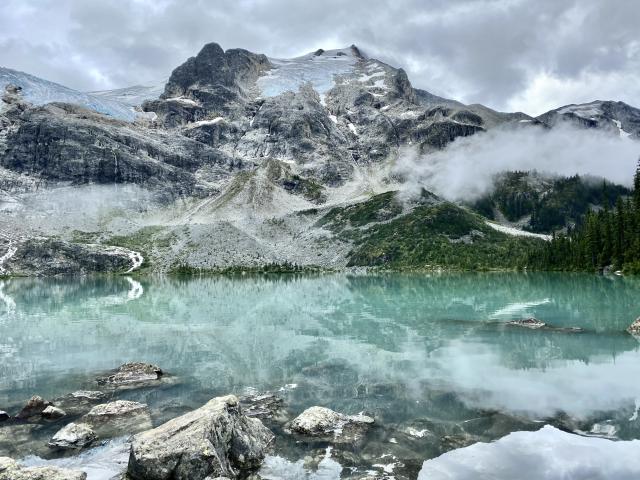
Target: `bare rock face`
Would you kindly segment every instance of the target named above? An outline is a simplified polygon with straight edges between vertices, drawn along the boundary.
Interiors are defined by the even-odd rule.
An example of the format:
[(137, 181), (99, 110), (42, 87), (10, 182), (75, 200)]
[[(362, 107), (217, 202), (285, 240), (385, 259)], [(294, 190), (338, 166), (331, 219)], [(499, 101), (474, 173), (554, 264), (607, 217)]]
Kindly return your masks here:
[(634, 336), (639, 337), (640, 337), (640, 317), (639, 317), (625, 330), (630, 334)]
[(41, 415), (44, 410), (51, 405), (52, 405), (50, 401), (46, 401), (41, 397), (36, 395), (36, 396), (31, 397), (27, 403), (23, 408), (16, 416), (16, 418), (23, 419), (27, 419), (34, 416)]
[(233, 480), (240, 475), (259, 467), (274, 437), (259, 419), (243, 416), (238, 399), (234, 396), (226, 396), (213, 399), (202, 407), (170, 421), (154, 429), (135, 435), (132, 445), (127, 474), (133, 480), (201, 480), (223, 476)]
[(0, 457), (0, 480), (86, 480), (87, 476), (84, 472), (56, 467), (22, 467), (14, 460), (8, 457)]
[(294, 433), (305, 436), (326, 438), (333, 437), (333, 441), (340, 443), (349, 443), (361, 439), (364, 433), (374, 422), (373, 418), (362, 414), (350, 416), (340, 413), (324, 407), (315, 406), (307, 409), (292, 421), (289, 426), (289, 430)]
[(96, 440), (97, 436), (91, 427), (85, 423), (70, 423), (56, 433), (50, 441), (49, 446), (53, 448), (62, 449), (81, 449), (88, 446)]
[(5, 269), (14, 275), (29, 275), (50, 276), (76, 274), (84, 274), (92, 272), (102, 272), (106, 273), (125, 272), (132, 266), (131, 256), (134, 252), (122, 247), (74, 243), (57, 239), (31, 238), (18, 244), (15, 252), (4, 265)]
[(153, 384), (162, 377), (163, 371), (157, 366), (152, 364), (140, 362), (125, 363), (121, 366), (112, 374), (98, 379), (99, 384), (115, 387), (141, 386), (149, 383)]

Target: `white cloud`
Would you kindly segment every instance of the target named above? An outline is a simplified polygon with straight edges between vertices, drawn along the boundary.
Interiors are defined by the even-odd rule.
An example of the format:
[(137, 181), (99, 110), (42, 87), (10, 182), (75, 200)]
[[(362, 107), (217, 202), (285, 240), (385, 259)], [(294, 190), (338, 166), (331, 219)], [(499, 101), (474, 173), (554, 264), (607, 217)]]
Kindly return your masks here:
[(176, 0), (120, 0), (116, 3), (93, 0), (6, 0), (0, 3), (0, 65), (28, 72), (79, 89), (90, 90), (127, 86), (167, 77), (171, 70), (199, 51), (203, 44), (214, 41), (226, 48), (239, 47), (277, 57), (288, 57), (321, 48), (341, 47), (354, 43), (380, 59), (405, 68), (415, 86), (468, 103), (482, 103), (499, 110), (512, 109), (538, 113), (550, 107), (605, 97), (640, 105), (637, 77), (640, 66), (640, 52), (637, 19), (640, 15), (640, 3), (621, 0), (541, 0), (534, 2), (522, 0), (462, 0), (455, 2), (440, 0), (407, 0), (402, 2), (359, 0), (348, 2), (333, 0), (313, 3), (288, 0), (194, 1), (186, 3)]
[(631, 139), (619, 137), (608, 132), (573, 128), (567, 125), (548, 130), (537, 127), (515, 129), (496, 129), (466, 137), (459, 137), (443, 150), (425, 155), (418, 155), (414, 149), (406, 149), (397, 161), (396, 172), (410, 179), (409, 190), (423, 187), (450, 200), (473, 200), (492, 190), (494, 174), (507, 170), (533, 170), (569, 176), (576, 174), (600, 176), (617, 183), (630, 185), (640, 151), (640, 143)]

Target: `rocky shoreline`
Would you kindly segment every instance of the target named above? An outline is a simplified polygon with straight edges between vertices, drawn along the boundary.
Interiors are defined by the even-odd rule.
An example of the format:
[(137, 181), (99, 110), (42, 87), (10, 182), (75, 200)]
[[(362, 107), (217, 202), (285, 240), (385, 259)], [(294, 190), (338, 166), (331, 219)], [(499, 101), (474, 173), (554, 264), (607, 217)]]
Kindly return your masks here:
[[(194, 480), (308, 478), (312, 479), (405, 480), (416, 478), (423, 462), (453, 450), (498, 439), (517, 431), (536, 431), (546, 424), (587, 437), (616, 438), (616, 422), (593, 423), (583, 422), (559, 414), (552, 418), (534, 420), (495, 411), (478, 411), (478, 417), (462, 422), (422, 418), (406, 421), (400, 424), (385, 424), (384, 419), (371, 412), (347, 414), (321, 406), (312, 406), (300, 412), (290, 412), (288, 403), (278, 393), (247, 391), (241, 395), (227, 395), (214, 397), (198, 408), (174, 415), (166, 421), (154, 422), (151, 409), (147, 404), (123, 398), (129, 391), (152, 391), (181, 382), (151, 363), (128, 363), (95, 378), (96, 390), (78, 390), (49, 401), (33, 395), (15, 415), (4, 412), (0, 416), (0, 437), (22, 443), (30, 455), (38, 455), (25, 462), (25, 452), (8, 456), (0, 448), (0, 480), (47, 480), (107, 478), (115, 480), (160, 480), (187, 479)], [(91, 469), (69, 468), (63, 463), (48, 463), (73, 460), (111, 446), (116, 441), (118, 460), (111, 460), (115, 476), (96, 476)], [(451, 394), (434, 392), (426, 401), (433, 405), (442, 402), (451, 405), (459, 401)], [(55, 429), (47, 443), (41, 441), (40, 429)], [(285, 458), (303, 458), (296, 463)]]

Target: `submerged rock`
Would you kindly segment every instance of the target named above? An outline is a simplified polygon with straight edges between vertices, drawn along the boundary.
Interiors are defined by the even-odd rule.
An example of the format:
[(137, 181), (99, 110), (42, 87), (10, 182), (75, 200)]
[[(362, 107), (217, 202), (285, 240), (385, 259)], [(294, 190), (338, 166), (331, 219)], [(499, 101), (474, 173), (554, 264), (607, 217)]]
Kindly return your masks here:
[(8, 457), (0, 457), (0, 480), (86, 480), (87, 476), (86, 473), (78, 471), (62, 468), (49, 466), (41, 467), (23, 467), (14, 460)]
[(41, 415), (42, 413), (47, 407), (52, 405), (52, 402), (46, 401), (41, 397), (36, 395), (31, 397), (27, 403), (22, 409), (16, 416), (16, 418), (23, 419), (27, 419), (34, 416)]
[(69, 415), (81, 415), (87, 412), (97, 403), (103, 401), (106, 396), (103, 392), (97, 391), (77, 391), (52, 400), (55, 406), (61, 409)]
[(365, 430), (375, 422), (373, 418), (362, 414), (351, 416), (336, 412), (330, 409), (323, 407), (315, 406), (307, 409), (292, 421), (289, 427), (290, 431), (298, 434), (315, 437), (322, 437), (333, 436), (335, 441), (348, 442), (361, 438)]
[(98, 378), (97, 383), (115, 387), (138, 386), (142, 386), (149, 383), (153, 383), (160, 379), (164, 372), (157, 366), (152, 364), (140, 362), (123, 363), (113, 374), (104, 377)]
[(536, 329), (541, 328), (546, 326), (546, 323), (539, 320), (535, 318), (531, 317), (531, 318), (524, 319), (514, 320), (507, 322), (508, 325), (518, 326), (532, 329)]
[(640, 337), (640, 317), (638, 317), (626, 330), (628, 333), (636, 337)]
[(105, 394), (100, 391), (93, 391), (82, 390), (76, 391), (71, 393), (70, 396), (79, 400), (96, 401), (105, 398)]
[(95, 441), (97, 437), (91, 426), (85, 423), (70, 423), (56, 433), (49, 442), (49, 446), (53, 448), (66, 449), (81, 449), (89, 445)]
[(148, 411), (148, 408), (146, 404), (125, 400), (118, 400), (113, 402), (98, 405), (94, 407), (86, 414), (85, 418), (92, 421), (107, 421), (120, 416), (137, 414)]
[(43, 418), (54, 420), (52, 419), (58, 419), (63, 417), (66, 416), (66, 412), (63, 410), (59, 408), (52, 405), (50, 405), (43, 410), (41, 414)]
[(284, 400), (281, 398), (271, 393), (249, 393), (240, 397), (240, 403), (244, 414), (248, 417), (255, 417), (265, 419), (265, 418), (286, 421), (286, 412), (284, 408)]
[(112, 437), (121, 434), (129, 434), (138, 432), (152, 428), (150, 413), (147, 405), (133, 401), (123, 400), (118, 400), (113, 402), (96, 405), (86, 414), (82, 417), (82, 421), (92, 426), (92, 427), (101, 438)]
[(127, 473), (132, 480), (203, 480), (208, 477), (224, 476), (237, 479), (239, 474), (258, 468), (275, 436), (256, 418), (250, 418), (242, 414), (238, 399), (234, 396), (213, 398), (201, 408), (169, 421), (156, 428), (137, 435), (133, 440)]

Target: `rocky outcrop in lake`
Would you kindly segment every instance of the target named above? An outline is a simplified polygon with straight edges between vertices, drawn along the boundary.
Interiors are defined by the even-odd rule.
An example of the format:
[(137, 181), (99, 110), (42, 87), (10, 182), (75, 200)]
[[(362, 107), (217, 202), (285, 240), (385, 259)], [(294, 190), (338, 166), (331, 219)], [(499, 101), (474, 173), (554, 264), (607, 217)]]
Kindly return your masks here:
[(245, 474), (259, 466), (274, 439), (273, 434), (256, 418), (249, 418), (243, 415), (237, 398), (233, 396), (215, 398), (200, 408), (168, 422), (152, 430), (136, 435), (133, 441), (127, 473), (132, 480), (202, 480), (208, 477), (224, 476), (237, 479), (241, 473)]

